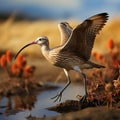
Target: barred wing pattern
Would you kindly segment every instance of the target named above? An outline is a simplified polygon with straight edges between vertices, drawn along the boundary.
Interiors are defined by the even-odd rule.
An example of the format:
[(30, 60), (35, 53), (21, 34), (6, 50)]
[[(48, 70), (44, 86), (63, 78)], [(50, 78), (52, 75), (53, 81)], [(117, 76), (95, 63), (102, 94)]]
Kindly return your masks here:
[(68, 41), (67, 42), (63, 47), (61, 50), (61, 52), (66, 51), (72, 52), (76, 55), (83, 58), (83, 59), (88, 60), (90, 58), (91, 52), (92, 49), (94, 44), (95, 38), (96, 36), (103, 27), (105, 24), (108, 18), (108, 14), (106, 13), (100, 13), (102, 14), (98, 14), (87, 19), (82, 23), (75, 28), (73, 30)]

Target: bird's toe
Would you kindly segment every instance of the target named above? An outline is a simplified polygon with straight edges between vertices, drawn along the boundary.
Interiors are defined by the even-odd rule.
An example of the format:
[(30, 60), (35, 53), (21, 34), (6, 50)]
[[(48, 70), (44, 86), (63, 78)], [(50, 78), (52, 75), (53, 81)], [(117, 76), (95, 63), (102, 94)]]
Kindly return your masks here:
[(62, 98), (62, 93), (60, 91), (60, 93), (50, 99), (55, 99), (54, 102), (59, 101), (60, 102)]

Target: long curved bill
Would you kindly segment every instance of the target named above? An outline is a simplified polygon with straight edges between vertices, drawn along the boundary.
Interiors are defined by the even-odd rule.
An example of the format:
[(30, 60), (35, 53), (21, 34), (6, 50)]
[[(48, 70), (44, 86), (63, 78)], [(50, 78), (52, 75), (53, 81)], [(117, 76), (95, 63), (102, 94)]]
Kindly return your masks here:
[(20, 52), (25, 48), (31, 45), (36, 44), (37, 44), (37, 41), (34, 41), (22, 47), (17, 53), (14, 58), (15, 59), (16, 59)]

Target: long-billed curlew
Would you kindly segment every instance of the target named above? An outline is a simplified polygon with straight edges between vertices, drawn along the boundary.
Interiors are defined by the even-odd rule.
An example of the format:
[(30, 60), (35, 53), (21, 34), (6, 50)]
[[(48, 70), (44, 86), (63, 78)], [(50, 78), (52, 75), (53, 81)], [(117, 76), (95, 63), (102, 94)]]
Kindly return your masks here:
[(16, 54), (15, 59), (21, 51), (25, 48), (30, 45), (37, 44), (41, 46), (42, 53), (49, 62), (56, 66), (63, 68), (64, 71), (68, 81), (64, 88), (54, 97), (51, 99), (55, 99), (56, 102), (57, 100), (61, 101), (63, 91), (69, 86), (71, 82), (69, 74), (69, 71), (72, 70), (78, 71), (82, 76), (84, 80), (85, 88), (85, 94), (81, 100), (85, 100), (88, 94), (87, 91), (86, 76), (82, 71), (82, 69), (97, 68), (104, 68), (104, 66), (100, 65), (94, 63), (89, 60), (91, 55), (91, 51), (93, 47), (95, 39), (96, 36), (103, 27), (105, 24), (108, 18), (108, 14), (106, 13), (100, 13), (102, 14), (98, 14), (87, 19), (80, 24), (72, 30), (72, 32), (70, 35), (70, 36), (66, 42), (66, 40), (62, 43), (61, 41), (61, 45), (52, 49), (49, 48), (49, 41), (47, 37), (45, 36), (37, 38), (36, 40), (26, 45), (22, 48), (19, 50), (20, 51)]

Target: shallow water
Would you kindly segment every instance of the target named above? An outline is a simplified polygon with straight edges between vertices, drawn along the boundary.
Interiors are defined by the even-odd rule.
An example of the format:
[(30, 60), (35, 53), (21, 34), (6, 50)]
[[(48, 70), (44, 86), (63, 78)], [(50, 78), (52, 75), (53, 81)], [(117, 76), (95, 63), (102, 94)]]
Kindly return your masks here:
[[(47, 90), (42, 92), (38, 92), (30, 95), (19, 96), (17, 95), (8, 97), (0, 98), (0, 120), (26, 120), (29, 114), (31, 114), (31, 116), (40, 117), (46, 116), (47, 117), (55, 116), (61, 114), (59, 113), (47, 110), (46, 108), (53, 106), (59, 103), (59, 102), (54, 103), (52, 99), (49, 99), (52, 97), (56, 95), (61, 89), (64, 85), (65, 84), (60, 84), (57, 86), (60, 86), (59, 89)], [(76, 96), (79, 95), (84, 95), (84, 87), (80, 84), (72, 84), (64, 91), (63, 96), (61, 102), (62, 102), (69, 99), (76, 100), (77, 100)]]

